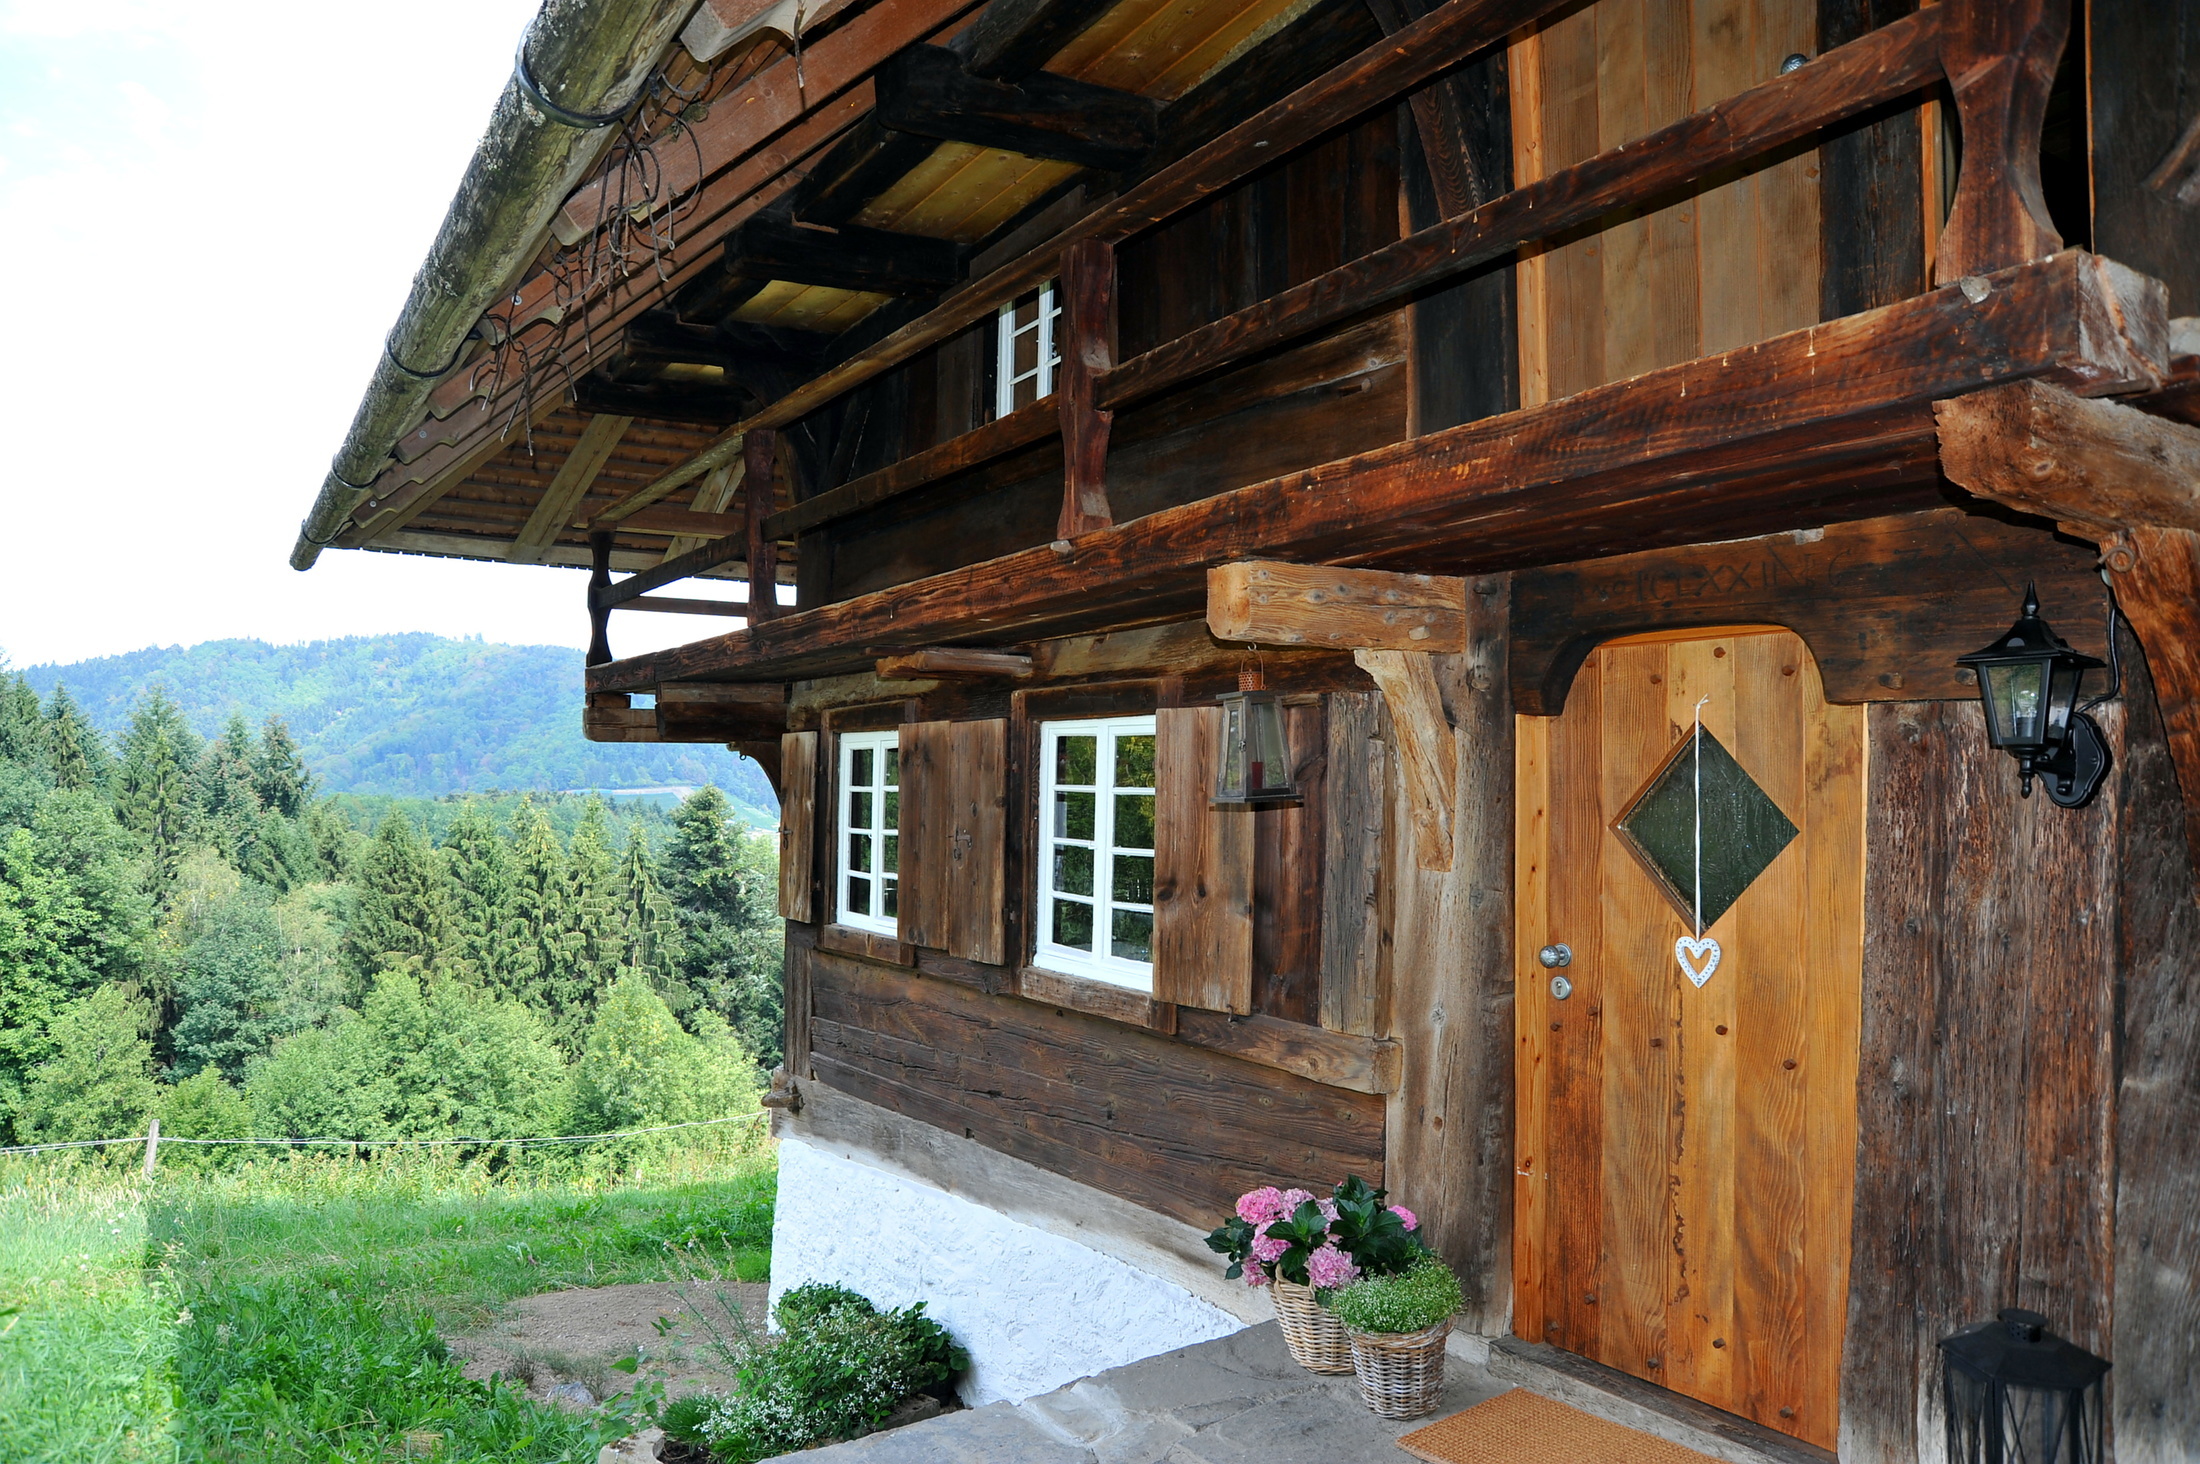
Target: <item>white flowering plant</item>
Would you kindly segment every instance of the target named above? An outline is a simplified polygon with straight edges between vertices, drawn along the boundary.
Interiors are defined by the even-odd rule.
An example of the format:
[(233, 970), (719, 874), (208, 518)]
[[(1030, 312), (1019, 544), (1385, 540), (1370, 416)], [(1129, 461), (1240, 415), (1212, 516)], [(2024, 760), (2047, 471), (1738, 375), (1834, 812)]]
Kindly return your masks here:
[(745, 1464), (834, 1440), (858, 1437), (878, 1428), (901, 1400), (915, 1393), (942, 1393), (970, 1361), (945, 1329), (924, 1315), (924, 1303), (884, 1312), (858, 1293), (834, 1285), (812, 1284), (785, 1292), (773, 1313), (784, 1335), (776, 1344), (753, 1346), (738, 1370), (736, 1392), (726, 1397), (693, 1396), (671, 1404), (659, 1420), (670, 1437), (708, 1448), (718, 1464)]

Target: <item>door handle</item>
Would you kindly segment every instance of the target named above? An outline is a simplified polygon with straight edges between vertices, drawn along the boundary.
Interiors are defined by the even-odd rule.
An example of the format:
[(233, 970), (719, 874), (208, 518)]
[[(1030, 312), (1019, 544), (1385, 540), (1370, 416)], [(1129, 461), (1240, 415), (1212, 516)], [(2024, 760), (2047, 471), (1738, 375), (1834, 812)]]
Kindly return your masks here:
[(1574, 957), (1569, 945), (1561, 943), (1543, 946), (1538, 954), (1539, 963), (1546, 969), (1555, 969), (1570, 966)]

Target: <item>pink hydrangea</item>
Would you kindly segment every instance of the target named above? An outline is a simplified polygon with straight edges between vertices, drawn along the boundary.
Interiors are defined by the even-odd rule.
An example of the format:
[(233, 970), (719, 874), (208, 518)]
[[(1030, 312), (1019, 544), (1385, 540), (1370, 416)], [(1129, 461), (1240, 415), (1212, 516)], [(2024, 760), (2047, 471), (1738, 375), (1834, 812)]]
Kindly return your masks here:
[(1315, 1198), (1309, 1191), (1294, 1188), (1282, 1192), (1278, 1197), (1279, 1211), (1275, 1219), (1287, 1219), (1294, 1215), (1300, 1205)]
[(1402, 1206), (1390, 1206), (1390, 1211), (1398, 1217), (1404, 1229), (1409, 1232), (1415, 1231), (1418, 1227), (1418, 1220), (1413, 1212)]
[(1317, 1289), (1332, 1290), (1344, 1287), (1358, 1278), (1360, 1271), (1347, 1254), (1331, 1244), (1325, 1244), (1310, 1254), (1308, 1261), (1308, 1273), (1311, 1284)]
[(1317, 1205), (1326, 1222), (1332, 1224), (1336, 1221), (1338, 1214), (1336, 1202), (1330, 1198), (1317, 1201)]
[(1267, 1234), (1268, 1226), (1263, 1224), (1250, 1246), (1250, 1252), (1254, 1260), (1263, 1263), (1272, 1263), (1280, 1258), (1289, 1248), (1289, 1242)]
[(1242, 1220), (1255, 1225), (1264, 1225), (1289, 1216), (1291, 1207), (1283, 1203), (1284, 1197), (1274, 1186), (1265, 1186), (1242, 1195), (1237, 1202), (1236, 1213)]
[(1248, 1265), (1243, 1272), (1243, 1278), (1247, 1285), (1253, 1287), (1260, 1287), (1270, 1284), (1270, 1279), (1263, 1269), (1256, 1265)]

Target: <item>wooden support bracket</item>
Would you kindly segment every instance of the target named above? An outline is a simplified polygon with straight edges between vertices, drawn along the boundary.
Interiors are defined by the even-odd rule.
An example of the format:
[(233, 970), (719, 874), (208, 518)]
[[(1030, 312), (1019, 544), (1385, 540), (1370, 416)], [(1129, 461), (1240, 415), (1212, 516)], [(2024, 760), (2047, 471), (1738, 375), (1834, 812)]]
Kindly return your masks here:
[(1418, 652), (1358, 648), (1354, 653), (1357, 664), (1375, 680), (1390, 710), (1420, 868), (1446, 872), (1453, 867), (1457, 761), (1454, 729), (1445, 709), (1430, 655)]
[(1936, 254), (1935, 284), (1944, 284), (2054, 255), (2063, 241), (2051, 221), (2041, 185), (2039, 151), (2049, 92), (2071, 27), (2071, 0), (1947, 0), (1941, 34), (1941, 58), (1954, 95), (1962, 136), (1962, 161), (1955, 195)]
[(2122, 609), (2145, 651), (2182, 795), (2189, 844), (2200, 851), (2200, 429), (2108, 401), (2088, 400), (2044, 383), (2025, 382), (1935, 404), (1943, 471), (1950, 480), (1981, 497), (2052, 519), (2067, 533), (2099, 543)]
[(1090, 238), (1070, 244), (1062, 256), (1061, 286), (1064, 298), (1058, 407), (1065, 468), (1064, 494), (1055, 537), (1065, 541), (1113, 524), (1106, 488), (1106, 460), (1114, 413), (1097, 407), (1098, 380), (1113, 366), (1115, 329), (1115, 263), (1113, 246)]
[(1247, 561), (1214, 566), (1207, 575), (1207, 624), (1217, 639), (1275, 645), (1456, 653), (1466, 650), (1465, 581), (1458, 577), (1397, 573), (1270, 561)]

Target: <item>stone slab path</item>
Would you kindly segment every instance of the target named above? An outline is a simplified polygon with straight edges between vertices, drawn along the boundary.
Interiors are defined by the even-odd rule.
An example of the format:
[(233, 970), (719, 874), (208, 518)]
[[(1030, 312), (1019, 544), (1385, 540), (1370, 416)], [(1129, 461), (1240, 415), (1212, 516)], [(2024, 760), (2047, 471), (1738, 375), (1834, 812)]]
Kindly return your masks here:
[[(1277, 1326), (1272, 1323), (1111, 1370), (1016, 1404), (997, 1403), (788, 1458), (807, 1464), (1405, 1464), (1394, 1439), (1430, 1420), (1392, 1422), (1377, 1417), (1362, 1404), (1353, 1378), (1313, 1375), (1291, 1362)], [(1447, 1386), (1439, 1418), (1494, 1396), (1510, 1387), (1455, 1353), (1447, 1359)]]

